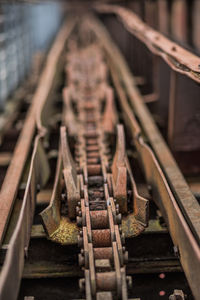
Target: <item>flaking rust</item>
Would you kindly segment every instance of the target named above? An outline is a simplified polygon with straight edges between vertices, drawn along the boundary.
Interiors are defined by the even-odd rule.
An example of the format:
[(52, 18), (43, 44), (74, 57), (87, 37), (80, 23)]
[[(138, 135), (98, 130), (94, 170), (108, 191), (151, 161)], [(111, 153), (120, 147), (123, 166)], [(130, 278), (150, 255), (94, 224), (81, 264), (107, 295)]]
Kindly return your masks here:
[[(65, 69), (67, 74), (67, 85), (63, 90), (64, 104), (63, 123), (60, 129), (60, 143), (56, 176), (51, 203), (41, 214), (45, 228), (51, 240), (64, 245), (77, 244), (81, 249), (79, 256), (79, 265), (84, 268), (85, 278), (80, 280), (81, 289), (87, 300), (102, 298), (106, 290), (110, 300), (117, 299), (128, 300), (128, 288), (132, 279), (126, 275), (126, 269), (125, 265), (128, 261), (128, 253), (125, 248), (125, 238), (139, 235), (144, 230), (148, 223), (148, 200), (138, 195), (132, 172), (127, 158), (124, 126), (119, 123), (115, 101), (115, 96), (112, 88), (109, 84), (108, 75), (108, 67), (105, 62), (105, 55), (98, 43), (93, 31), (88, 28), (86, 23), (82, 23), (74, 38), (73, 43), (68, 43), (67, 65)], [(113, 143), (116, 150), (113, 156)]]
[(65, 245), (68, 245), (77, 244), (77, 239), (79, 231), (79, 230), (76, 223), (71, 221), (69, 221), (71, 220), (67, 217), (62, 216), (60, 220), (60, 223), (57, 229), (50, 235), (50, 239), (55, 242)]
[[(72, 221), (67, 217), (62, 216), (64, 217), (61, 217), (59, 226), (57, 228), (49, 237), (52, 241), (65, 245), (71, 245), (76, 244), (78, 243), (78, 239), (77, 237), (80, 231), (76, 223)], [(131, 238), (140, 234), (141, 234), (141, 232), (145, 230), (144, 226), (139, 223), (138, 222), (133, 214), (129, 214), (129, 215), (123, 217), (122, 220), (122, 230), (125, 236), (125, 238)]]
[(138, 235), (145, 230), (145, 228), (142, 224), (137, 221), (133, 213), (123, 217), (122, 220), (122, 231), (125, 235), (125, 238), (130, 238)]

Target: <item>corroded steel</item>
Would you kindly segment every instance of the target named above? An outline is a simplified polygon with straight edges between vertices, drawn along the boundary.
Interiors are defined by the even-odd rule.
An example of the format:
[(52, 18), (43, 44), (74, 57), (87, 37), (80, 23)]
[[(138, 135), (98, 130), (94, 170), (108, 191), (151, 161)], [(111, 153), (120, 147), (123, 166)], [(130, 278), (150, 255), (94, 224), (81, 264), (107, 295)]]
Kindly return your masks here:
[[(13, 300), (17, 299), (24, 263), (25, 256), (27, 255), (35, 206), (36, 197), (39, 187), (45, 184), (49, 176), (49, 167), (46, 155), (44, 151), (40, 132), (35, 138), (35, 140), (27, 182), (21, 210), (16, 226), (9, 243), (9, 248), (6, 255), (5, 261), (2, 267), (0, 277), (0, 300), (8, 299)], [(41, 111), (48, 97), (54, 80), (56, 68), (66, 40), (71, 32), (74, 25), (74, 20), (70, 19), (63, 26), (55, 41), (47, 59), (48, 63), (41, 76), (39, 84), (32, 100), (32, 104), (30, 108), (21, 133), (2, 187), (0, 197), (0, 241), (2, 241), (13, 206), (22, 174), (30, 149), (36, 128), (36, 113), (41, 117)]]
[(25, 193), (22, 206), (17, 224), (14, 232), (9, 243), (9, 248), (7, 252), (5, 261), (1, 271), (0, 282), (0, 299), (3, 300), (8, 299), (13, 300), (17, 299), (22, 274), (24, 265), (24, 259), (27, 254), (29, 245), (31, 229), (34, 214), (36, 194), (37, 194), (38, 185), (43, 186), (48, 179), (49, 173), (49, 168), (46, 156), (43, 148), (41, 142), (40, 137), (36, 137), (35, 144), (32, 156), (30, 170)]
[(175, 39), (182, 42), (186, 43), (187, 41), (187, 34), (188, 26), (187, 22), (188, 12), (187, 1), (185, 0), (174, 0), (172, 4), (172, 9), (171, 24), (172, 34)]
[(80, 199), (80, 193), (78, 183), (77, 174), (74, 162), (70, 152), (69, 146), (67, 142), (67, 138), (66, 134), (65, 127), (61, 127), (61, 131), (60, 129), (61, 135), (61, 147), (63, 166), (63, 172), (66, 186), (67, 194), (68, 201), (70, 202), (68, 206), (68, 214), (70, 218), (75, 218), (75, 208), (77, 203)]
[(189, 77), (195, 81), (199, 83), (200, 81), (199, 57), (188, 51), (183, 48), (174, 42), (173, 42), (167, 38), (159, 32), (153, 29), (142, 21), (137, 15), (130, 10), (120, 6), (112, 5), (101, 4), (96, 6), (96, 8), (99, 12), (106, 13), (115, 13), (120, 19), (123, 23), (126, 29), (136, 36), (140, 40), (155, 54), (162, 57), (171, 68), (176, 71)]
[[(128, 254), (123, 246), (125, 239), (124, 232), (128, 236), (134, 236), (143, 231), (148, 222), (148, 200), (143, 198), (138, 195), (132, 172), (128, 160), (125, 147), (125, 135), (123, 125), (118, 125), (118, 119), (113, 90), (108, 83), (108, 70), (103, 52), (95, 39), (92, 31), (80, 26), (78, 33), (78, 39), (74, 38), (68, 43), (67, 64), (65, 68), (67, 76), (66, 85), (63, 89), (63, 95), (64, 105), (62, 118), (63, 122), (60, 132), (60, 144), (55, 182), (51, 203), (41, 214), (45, 228), (52, 240), (65, 244), (74, 243), (77, 238), (78, 245), (82, 248), (78, 258), (80, 266), (85, 268), (85, 279), (80, 279), (80, 288), (85, 291), (86, 300), (93, 297), (101, 297), (105, 291), (109, 291), (109, 297), (127, 299), (127, 282), (125, 268), (124, 264), (128, 261)], [(60, 199), (61, 189), (67, 208), (67, 216), (61, 216), (61, 208)], [(76, 215), (77, 225), (81, 228), (78, 238), (76, 230), (72, 222)], [(112, 159), (112, 147), (115, 137), (117, 136), (116, 153)], [(121, 229), (122, 214), (131, 212), (122, 224), (123, 233)], [(132, 195), (132, 200), (128, 208), (128, 193)], [(70, 223), (68, 216), (72, 219)]]
[[(152, 188), (152, 194), (156, 202), (161, 209), (163, 215), (168, 225), (174, 244), (178, 246), (180, 256), (180, 260), (194, 296), (198, 299), (200, 292), (200, 273), (195, 271), (200, 265), (200, 251), (199, 247), (200, 237), (199, 221), (200, 209), (196, 199), (195, 199), (176, 164), (168, 148), (157, 129), (155, 124), (148, 110), (145, 106), (142, 98), (135, 84), (134, 79), (128, 67), (119, 51), (110, 38), (104, 27), (96, 20), (91, 18), (87, 24), (94, 30), (107, 54), (109, 58), (112, 76), (120, 101), (125, 117), (124, 119), (131, 132), (143, 166), (147, 181)], [(131, 107), (134, 110), (150, 143), (151, 147), (146, 144), (141, 134), (141, 129), (133, 114)], [(123, 92), (122, 84), (124, 85), (128, 98)]]
[[(70, 52), (67, 56), (67, 74), (70, 79), (68, 88), (64, 90), (65, 104), (69, 107), (76, 107), (76, 112), (72, 111), (73, 118), (64, 118), (65, 122), (70, 134), (74, 132), (71, 128), (70, 120), (72, 120), (76, 123), (77, 131), (75, 134), (75, 158), (79, 174), (79, 184), (81, 199), (77, 204), (76, 212), (71, 202), (72, 198), (68, 191), (68, 185), (71, 180), (69, 175), (65, 178), (66, 186), (68, 211), (74, 210), (77, 214), (77, 224), (82, 227), (78, 240), (78, 244), (82, 249), (79, 255), (79, 264), (85, 268), (85, 279), (80, 281), (80, 286), (85, 292), (86, 299), (99, 298), (101, 292), (109, 292), (110, 299), (117, 299), (115, 298), (127, 299), (127, 288), (125, 274), (124, 261), (127, 260), (127, 255), (125, 250), (122, 246), (123, 240), (123, 235), (121, 236), (119, 228), (120, 219), (120, 212), (127, 212), (127, 171), (123, 125), (118, 126), (118, 137), (116, 154), (114, 159), (111, 174), (109, 160), (110, 152), (109, 137), (115, 134), (115, 129), (117, 117), (114, 109), (113, 93), (111, 88), (107, 86), (107, 74), (105, 65), (103, 61), (103, 54), (98, 46), (91, 43), (91, 45), (79, 49), (78, 45), (75, 53)], [(65, 154), (70, 158), (70, 153), (65, 146)], [(104, 112), (101, 111), (104, 104)], [(67, 138), (64, 135), (60, 139)]]
[(117, 143), (116, 152), (114, 157), (112, 166), (113, 182), (113, 188), (114, 196), (117, 201), (119, 204), (120, 211), (123, 213), (127, 213), (127, 171), (126, 160), (125, 139), (123, 127), (122, 125), (118, 125), (117, 132)]
[(55, 71), (61, 54), (64, 46), (64, 42), (70, 33), (74, 25), (74, 20), (68, 22), (69, 26), (65, 23), (62, 28), (48, 56), (48, 63), (41, 76), (40, 82), (34, 95), (30, 109), (29, 109), (27, 117), (24, 123), (23, 129), (20, 136), (12, 158), (1, 189), (0, 196), (0, 243), (1, 245), (9, 219), (15, 199), (22, 174), (30, 149), (32, 141), (33, 140), (36, 128), (36, 114), (37, 116), (37, 126), (40, 131), (42, 127), (41, 122), (41, 117), (42, 109), (52, 87), (53, 82), (55, 75)]
[[(186, 255), (189, 251), (193, 257), (188, 259), (188, 265), (194, 259), (193, 266), (199, 262), (199, 254), (196, 241), (177, 203), (159, 163), (152, 150), (144, 140), (141, 129), (132, 111), (135, 101), (139, 103), (136, 110), (141, 119), (141, 112), (147, 117), (147, 124), (143, 126), (148, 137), (148, 126), (154, 131), (147, 113), (138, 99), (139, 94), (132, 83), (127, 78), (127, 73), (121, 64), (120, 56), (113, 57), (112, 52), (116, 54), (115, 47), (110, 47), (101, 28), (91, 18), (89, 28), (83, 23), (76, 42), (72, 39), (68, 46), (66, 74), (68, 79), (63, 92), (64, 104), (63, 121), (54, 187), (50, 205), (42, 214), (45, 227), (51, 239), (64, 244), (76, 244), (78, 235), (78, 245), (82, 248), (79, 257), (79, 263), (85, 273), (85, 279), (80, 279), (80, 288), (85, 294), (85, 299), (128, 299), (127, 289), (131, 282), (126, 276), (125, 264), (128, 258), (124, 245), (124, 234), (126, 226), (134, 232), (132, 236), (143, 231), (148, 221), (148, 201), (138, 194), (133, 174), (134, 168), (128, 160), (125, 147), (125, 135), (123, 126), (118, 124), (118, 117), (116, 112), (113, 89), (109, 86), (108, 75), (109, 74), (118, 97), (125, 123), (141, 160), (147, 180), (152, 189), (152, 194), (155, 200), (161, 208), (167, 220), (173, 239), (180, 247), (181, 260), (187, 259)], [(37, 112), (37, 118), (39, 133), (36, 140), (28, 182), (25, 194), (24, 202), (19, 221), (6, 258), (6, 268), (4, 267), (2, 273), (4, 277), (0, 284), (2, 288), (4, 299), (14, 299), (18, 288), (24, 260), (24, 249), (26, 255), (29, 241), (38, 182), (42, 185), (47, 177), (46, 172), (42, 173), (41, 165), (46, 169), (44, 150), (39, 143), (46, 132), (44, 126), (47, 120), (44, 118), (46, 106), (43, 98)], [(197, 293), (194, 287), (198, 279), (198, 274), (191, 272), (190, 266), (184, 265), (190, 280), (194, 279), (193, 290)], [(66, 207), (68, 216), (61, 214), (61, 197)], [(12, 274), (16, 274), (12, 284), (14, 293), (8, 286)], [(180, 291), (175, 291), (172, 299), (179, 299), (181, 295)], [(115, 156), (113, 160), (113, 144), (117, 139)], [(72, 222), (75, 216), (80, 229)], [(121, 213), (131, 212), (131, 213), (122, 218)], [(100, 31), (102, 38), (97, 39)], [(140, 103), (140, 112), (138, 108)], [(129, 203), (127, 200), (129, 194)]]
[(171, 296), (170, 294), (169, 300), (185, 300), (185, 296), (182, 290), (174, 290), (174, 292)]
[(200, 11), (200, 2), (197, 0), (195, 0), (193, 6), (192, 18), (193, 20), (193, 31), (192, 29), (193, 41), (195, 46), (198, 50), (199, 52), (200, 50), (200, 45), (199, 34), (200, 18), (199, 19)]

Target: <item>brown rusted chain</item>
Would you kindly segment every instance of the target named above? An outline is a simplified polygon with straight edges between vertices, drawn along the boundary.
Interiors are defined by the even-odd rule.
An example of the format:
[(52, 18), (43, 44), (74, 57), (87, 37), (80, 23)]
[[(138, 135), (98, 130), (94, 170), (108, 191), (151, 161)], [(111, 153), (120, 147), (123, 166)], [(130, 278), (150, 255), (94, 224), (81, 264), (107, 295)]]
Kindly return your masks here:
[[(70, 78), (69, 86), (64, 88), (64, 93), (65, 109), (66, 115), (63, 119), (68, 130), (68, 134), (75, 138), (74, 159), (77, 165), (76, 169), (72, 170), (74, 167), (69, 150), (65, 128), (62, 126), (62, 131), (61, 140), (64, 170), (68, 162), (70, 171), (65, 178), (68, 210), (69, 216), (73, 217), (76, 212), (77, 216), (77, 224), (82, 228), (78, 237), (78, 243), (81, 248), (81, 252), (79, 255), (79, 264), (85, 268), (85, 279), (80, 281), (80, 288), (85, 291), (86, 299), (99, 298), (105, 292), (109, 292), (110, 299), (128, 299), (126, 280), (123, 280), (125, 273), (124, 264), (127, 259), (127, 254), (123, 246), (124, 240), (119, 225), (121, 218), (120, 209), (123, 213), (127, 211), (127, 172), (123, 125), (118, 126), (118, 144), (112, 170), (109, 161), (111, 144), (109, 137), (115, 134), (117, 122), (117, 117), (114, 105), (113, 90), (107, 85), (107, 77), (106, 66), (102, 59), (102, 54), (100, 49), (96, 44), (92, 44), (86, 47), (81, 45), (79, 50), (77, 45), (76, 53), (69, 53), (67, 61), (68, 64), (66, 68), (68, 78)], [(73, 193), (69, 194), (69, 185), (75, 187), (82, 187), (81, 200), (78, 204), (75, 211), (73, 201)], [(72, 172), (75, 174), (77, 169), (81, 177), (71, 176)], [(75, 134), (72, 128), (74, 123), (77, 130)], [(79, 181), (82, 177), (82, 182), (76, 183), (77, 177)], [(120, 177), (125, 179), (120, 183)], [(109, 192), (114, 189), (114, 195)], [(76, 110), (72, 109), (75, 105)], [(71, 116), (67, 117), (70, 112)], [(76, 71), (79, 70), (80, 74)]]

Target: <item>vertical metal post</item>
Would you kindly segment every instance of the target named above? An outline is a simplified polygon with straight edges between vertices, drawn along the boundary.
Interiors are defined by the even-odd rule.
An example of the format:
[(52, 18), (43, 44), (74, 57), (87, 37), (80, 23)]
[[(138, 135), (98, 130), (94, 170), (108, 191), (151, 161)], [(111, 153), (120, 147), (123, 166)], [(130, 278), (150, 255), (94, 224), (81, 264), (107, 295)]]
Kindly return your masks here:
[(145, 8), (145, 22), (152, 27), (156, 29), (158, 28), (158, 14), (157, 5), (157, 1), (147, 0), (146, 0), (144, 6), (145, 4), (144, 10)]
[(193, 6), (192, 16), (193, 24), (193, 42), (197, 50), (200, 52), (200, 2), (199, 0), (195, 0)]
[(159, 0), (158, 2), (157, 0), (158, 10), (158, 30), (162, 33), (167, 35), (169, 31), (169, 16), (167, 0)]
[(169, 142), (171, 146), (174, 151), (193, 151), (200, 150), (200, 138), (199, 140), (200, 132), (200, 85), (195, 82), (189, 78), (181, 74), (171, 71), (170, 86), (169, 108), (168, 135)]
[(175, 114), (176, 110), (175, 106), (176, 104), (176, 98), (177, 88), (176, 90), (177, 84), (177, 74), (175, 71), (171, 70), (170, 77), (170, 86), (169, 103), (168, 121), (168, 140), (170, 145), (173, 145), (174, 131)]
[(181, 42), (186, 43), (187, 41), (188, 20), (188, 16), (187, 5), (186, 0), (174, 0), (172, 4), (172, 10), (171, 25), (171, 29), (173, 37), (177, 40)]

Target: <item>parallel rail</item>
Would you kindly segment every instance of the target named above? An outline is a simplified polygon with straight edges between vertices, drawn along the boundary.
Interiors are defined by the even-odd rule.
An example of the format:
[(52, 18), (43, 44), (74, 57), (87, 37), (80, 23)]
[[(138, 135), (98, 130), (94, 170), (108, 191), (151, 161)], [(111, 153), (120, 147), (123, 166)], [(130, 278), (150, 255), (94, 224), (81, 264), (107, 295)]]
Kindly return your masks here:
[[(36, 121), (36, 110), (39, 117), (45, 103), (50, 93), (55, 79), (56, 69), (58, 66), (60, 57), (64, 48), (65, 42), (74, 25), (74, 21), (68, 20), (63, 26), (48, 56), (46, 66), (43, 71), (39, 85), (34, 96), (17, 145), (14, 153), (1, 190), (0, 199), (0, 213), (1, 225), (0, 238), (2, 243), (9, 219), (17, 194), (20, 181), (31, 146), (33, 142), (34, 135), (37, 130)], [(8, 247), (5, 262), (1, 270), (0, 289), (0, 299), (16, 299), (17, 297), (24, 265), (24, 257), (28, 250), (36, 197), (38, 190), (38, 186), (42, 186), (47, 180), (49, 175), (49, 167), (46, 159), (41, 141), (44, 132), (40, 130), (40, 120), (38, 120), (38, 133), (35, 139), (28, 179), (19, 218)]]
[(200, 84), (200, 60), (198, 56), (193, 54), (169, 39), (162, 34), (155, 30), (145, 23), (132, 11), (128, 9), (115, 5), (98, 5), (96, 7), (99, 12), (104, 13), (113, 13), (117, 15), (127, 30), (133, 34), (140, 40), (155, 54), (162, 57), (172, 69), (191, 78), (192, 79)]
[[(111, 77), (113, 86), (116, 92), (123, 116), (123, 121), (133, 141), (141, 161), (147, 182), (150, 186), (153, 198), (160, 208), (166, 220), (174, 243), (178, 248), (181, 262), (193, 293), (197, 300), (200, 293), (199, 286), (200, 279), (196, 267), (200, 265), (199, 235), (198, 213), (199, 207), (195, 199), (189, 189), (173, 159), (169, 150), (159, 133), (149, 113), (135, 84), (132, 76), (124, 60), (116, 46), (114, 45), (104, 27), (92, 16), (88, 16), (82, 25), (94, 35), (103, 50)], [(16, 170), (16, 164), (12, 163), (6, 177), (7, 185), (2, 191), (5, 198), (5, 190), (9, 189), (10, 199), (2, 225), (1, 242), (4, 235), (26, 161), (35, 132), (37, 133), (24, 197), (22, 207), (16, 228), (9, 243), (5, 261), (0, 276), (0, 299), (16, 299), (24, 264), (24, 255), (28, 250), (31, 228), (38, 185), (42, 186), (47, 180), (49, 173), (49, 168), (44, 149), (45, 142), (48, 138), (48, 122), (53, 110), (53, 100), (50, 96), (53, 87), (60, 56), (63, 52), (65, 43), (74, 28), (76, 20), (69, 20), (62, 29), (51, 51), (38, 88), (34, 97), (33, 103), (27, 121), (31, 126), (23, 129), (17, 148), (21, 147), (25, 135), (27, 144), (21, 157), (22, 161), (14, 179), (12, 169)], [(73, 172), (71, 163), (64, 164), (64, 158), (67, 150), (65, 132), (62, 128), (62, 140), (60, 152), (64, 148), (63, 154), (58, 156), (58, 163), (52, 199), (46, 217), (43, 213), (43, 222), (51, 225), (45, 227), (49, 235), (53, 234), (61, 224), (61, 204), (57, 197), (60, 193), (63, 186), (59, 186), (59, 181), (62, 176), (62, 159), (64, 167), (64, 176), (66, 175), (66, 182), (67, 192), (69, 191), (67, 170), (69, 166)], [(143, 220), (143, 226), (146, 225), (146, 217), (137, 206), (140, 199), (133, 179), (132, 183), (134, 198), (134, 212), (139, 221)], [(70, 202), (70, 195), (66, 193), (69, 208), (72, 203), (72, 219), (77, 200)], [(86, 299), (91, 299), (89, 290), (92, 286), (91, 294), (95, 295), (94, 280), (93, 286), (87, 285), (87, 294)], [(18, 149), (16, 150), (12, 161), (17, 162)], [(125, 289), (123, 299), (127, 299), (126, 288), (126, 283), (123, 278)], [(87, 282), (90, 282), (87, 270), (87, 263), (85, 263)], [(85, 171), (83, 182), (87, 183), (87, 176)], [(90, 265), (94, 262), (90, 252)], [(66, 118), (69, 127), (73, 123)], [(82, 217), (84, 208), (82, 205), (80, 212)], [(150, 144), (145, 143), (144, 134)], [(117, 266), (117, 255), (115, 255), (115, 266)], [(127, 167), (126, 172), (130, 173), (131, 168)], [(110, 221), (108, 226), (112, 227), (114, 223)], [(15, 182), (14, 189), (12, 184), (11, 179)], [(89, 172), (96, 172), (92, 167)], [(191, 76), (196, 80), (196, 74)], [(111, 299), (111, 292), (107, 290)], [(66, 226), (72, 223), (68, 221)], [(114, 204), (113, 209), (117, 210)], [(117, 285), (113, 284), (116, 290)], [(110, 206), (108, 204), (107, 212)]]
[[(187, 153), (192, 152), (199, 151), (200, 147), (200, 143), (198, 137), (200, 133), (200, 129), (198, 116), (200, 111), (200, 106), (199, 102), (200, 90), (199, 84), (200, 80), (200, 58), (189, 51), (178, 45), (175, 41), (171, 41), (158, 31), (152, 28), (141, 20), (134, 12), (129, 9), (114, 5), (98, 5), (97, 9), (105, 19), (108, 13), (109, 19), (107, 25), (117, 44), (119, 44), (130, 63), (130, 67), (143, 83), (146, 94), (144, 96), (144, 101), (150, 103), (155, 102), (155, 111), (160, 120), (160, 124), (166, 131), (169, 145), (174, 152), (184, 152), (187, 159)], [(199, 161), (191, 159), (187, 167), (192, 170), (193, 165), (199, 165)], [(118, 39), (118, 32), (120, 32), (120, 36)]]
[[(178, 247), (180, 255), (181, 262), (193, 292), (197, 299), (200, 293), (199, 288), (200, 277), (196, 269), (200, 262), (199, 233), (199, 224), (200, 208), (197, 201), (191, 192), (162, 137), (157, 129), (155, 124), (148, 110), (145, 105), (139, 92), (129, 69), (123, 58), (111, 40), (104, 28), (98, 24), (92, 25), (109, 57), (114, 69), (112, 73), (116, 79), (118, 73), (118, 82), (126, 88), (121, 98), (122, 108), (124, 105), (125, 100), (130, 103), (129, 109), (132, 107), (150, 143), (151, 148), (144, 142), (142, 137), (138, 132), (138, 124), (132, 114), (131, 118), (128, 108), (125, 114), (128, 125), (131, 129), (135, 143), (142, 161), (147, 180), (153, 190), (153, 197), (161, 209), (164, 216), (168, 224), (169, 228), (174, 244)], [(118, 84), (118, 94), (120, 90), (120, 84)]]

